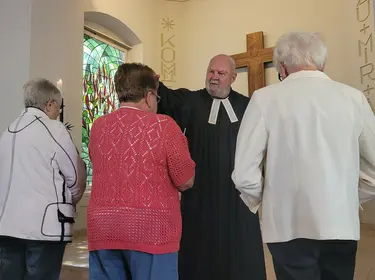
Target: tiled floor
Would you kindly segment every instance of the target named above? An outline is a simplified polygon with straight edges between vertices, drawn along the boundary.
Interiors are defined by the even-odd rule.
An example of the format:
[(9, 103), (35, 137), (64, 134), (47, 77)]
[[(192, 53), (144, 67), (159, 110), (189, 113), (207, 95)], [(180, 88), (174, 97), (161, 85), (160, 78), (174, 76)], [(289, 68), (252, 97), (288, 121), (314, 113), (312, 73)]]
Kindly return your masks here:
[(356, 267), (356, 271), (355, 280), (375, 280), (375, 227), (363, 226), (361, 233), (361, 239), (359, 243), (357, 256)]
[[(88, 280), (88, 262), (87, 243), (85, 238), (77, 238), (74, 243), (67, 247), (64, 259), (64, 266), (62, 270), (61, 280)], [(354, 280), (375, 280), (375, 227), (362, 226), (361, 237), (359, 244), (357, 256), (356, 275)], [(265, 248), (265, 253), (267, 273), (267, 280), (276, 280), (273, 270), (272, 259), (266, 247)]]

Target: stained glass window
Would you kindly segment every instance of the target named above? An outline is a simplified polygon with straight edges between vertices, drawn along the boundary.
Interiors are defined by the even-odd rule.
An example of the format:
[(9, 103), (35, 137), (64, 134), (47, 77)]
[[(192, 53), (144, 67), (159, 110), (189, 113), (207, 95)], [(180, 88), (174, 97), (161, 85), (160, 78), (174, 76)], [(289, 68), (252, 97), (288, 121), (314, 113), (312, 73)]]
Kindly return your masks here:
[(103, 115), (109, 113), (118, 108), (118, 101), (114, 85), (114, 75), (119, 65), (125, 62), (125, 51), (92, 37), (85, 33), (84, 35), (83, 56), (83, 85), (82, 108), (82, 156), (87, 166), (87, 184), (90, 188), (92, 181), (92, 166), (89, 158), (88, 147), (91, 128), (94, 120)]

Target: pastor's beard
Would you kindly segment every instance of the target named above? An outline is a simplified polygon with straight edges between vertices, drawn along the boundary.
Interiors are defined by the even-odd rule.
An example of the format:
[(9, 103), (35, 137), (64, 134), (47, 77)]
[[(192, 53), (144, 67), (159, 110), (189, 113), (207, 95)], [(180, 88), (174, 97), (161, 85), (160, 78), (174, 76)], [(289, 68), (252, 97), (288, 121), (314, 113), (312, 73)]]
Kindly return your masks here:
[(222, 98), (222, 99), (226, 98), (229, 94), (230, 90), (230, 87), (229, 87), (225, 89), (219, 88), (215, 91), (210, 90), (210, 83), (207, 83), (206, 85), (206, 89), (209, 94), (213, 97), (218, 98)]

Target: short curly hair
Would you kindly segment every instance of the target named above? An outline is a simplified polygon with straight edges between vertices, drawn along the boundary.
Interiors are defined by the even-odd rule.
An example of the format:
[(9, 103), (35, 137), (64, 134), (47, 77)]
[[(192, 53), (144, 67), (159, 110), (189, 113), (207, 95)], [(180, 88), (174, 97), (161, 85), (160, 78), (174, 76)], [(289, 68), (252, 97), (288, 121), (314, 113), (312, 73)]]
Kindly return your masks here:
[(124, 63), (118, 67), (114, 79), (116, 91), (118, 95), (119, 102), (139, 102), (147, 93), (151, 89), (157, 90), (157, 82), (155, 78), (155, 72), (149, 67), (145, 65), (138, 63)]
[(23, 86), (24, 92), (24, 102), (25, 108), (34, 107), (43, 110), (49, 101), (54, 101), (60, 106), (62, 102), (62, 98), (61, 93), (57, 87), (50, 81), (46, 79), (42, 78), (37, 78), (29, 81)]
[(316, 67), (317, 70), (323, 71), (328, 55), (328, 51), (323, 39), (322, 34), (314, 32), (289, 32), (280, 37), (275, 46), (273, 59), (276, 69), (280, 74), (282, 62), (290, 72), (300, 67), (307, 67), (311, 66)]

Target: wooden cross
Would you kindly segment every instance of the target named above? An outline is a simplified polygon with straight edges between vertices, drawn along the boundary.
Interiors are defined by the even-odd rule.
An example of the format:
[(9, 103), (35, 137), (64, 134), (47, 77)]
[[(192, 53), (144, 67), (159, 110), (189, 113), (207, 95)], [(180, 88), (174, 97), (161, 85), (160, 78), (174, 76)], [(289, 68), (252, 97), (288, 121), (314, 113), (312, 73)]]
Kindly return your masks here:
[(265, 86), (265, 64), (272, 62), (273, 54), (273, 48), (264, 48), (263, 32), (258, 32), (247, 34), (247, 51), (244, 53), (237, 54), (230, 56), (236, 61), (236, 68), (240, 68), (247, 67), (248, 73), (248, 94), (250, 98), (254, 91)]

